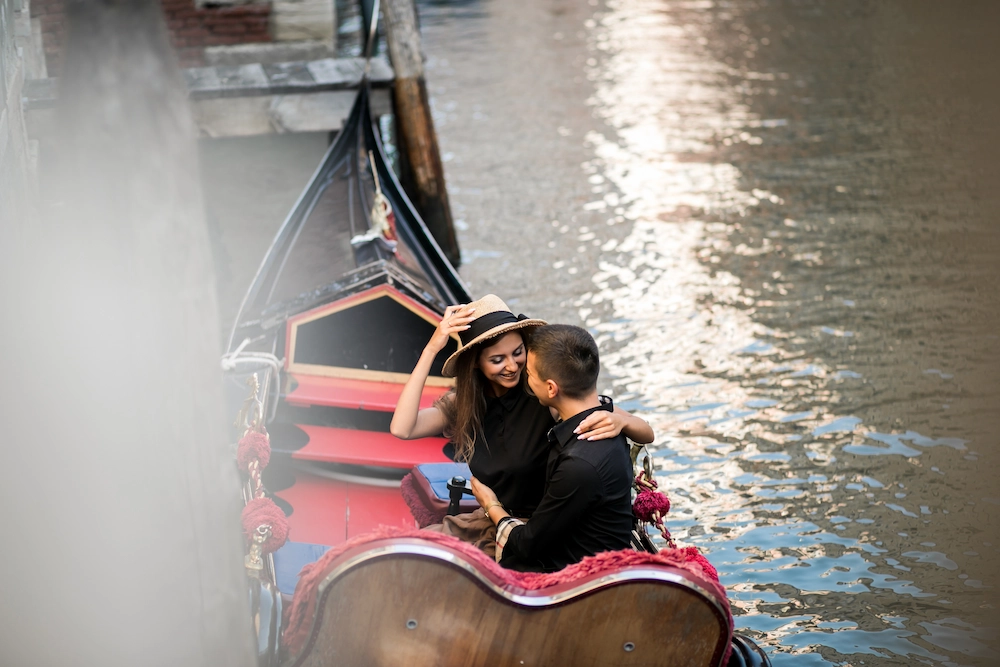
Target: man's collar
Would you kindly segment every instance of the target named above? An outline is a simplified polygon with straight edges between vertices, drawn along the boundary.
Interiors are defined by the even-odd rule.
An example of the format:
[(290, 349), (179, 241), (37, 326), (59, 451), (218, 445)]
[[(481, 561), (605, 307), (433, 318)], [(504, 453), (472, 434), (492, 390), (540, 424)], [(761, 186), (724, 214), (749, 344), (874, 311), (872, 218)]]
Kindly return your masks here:
[(548, 439), (550, 444), (554, 445), (561, 449), (565, 448), (572, 442), (578, 439), (577, 434), (573, 432), (585, 418), (594, 412), (600, 410), (613, 411), (613, 403), (609, 402), (597, 406), (583, 411), (557, 424), (548, 431)]

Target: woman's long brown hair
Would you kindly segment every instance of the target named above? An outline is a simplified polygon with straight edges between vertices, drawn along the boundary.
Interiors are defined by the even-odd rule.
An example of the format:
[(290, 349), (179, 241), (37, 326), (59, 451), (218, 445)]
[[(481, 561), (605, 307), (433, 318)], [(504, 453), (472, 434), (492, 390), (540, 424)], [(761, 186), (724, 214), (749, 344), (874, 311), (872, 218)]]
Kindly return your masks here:
[[(486, 407), (485, 392), (485, 379), (478, 367), (478, 358), (484, 343), (480, 343), (466, 350), (456, 361), (456, 384), (455, 389), (442, 396), (434, 404), (443, 414), (448, 425), (445, 430), (444, 435), (450, 438), (454, 444), (457, 460), (467, 462), (472, 458), (477, 433), (482, 430), (482, 422)], [(493, 339), (483, 342), (491, 343)]]

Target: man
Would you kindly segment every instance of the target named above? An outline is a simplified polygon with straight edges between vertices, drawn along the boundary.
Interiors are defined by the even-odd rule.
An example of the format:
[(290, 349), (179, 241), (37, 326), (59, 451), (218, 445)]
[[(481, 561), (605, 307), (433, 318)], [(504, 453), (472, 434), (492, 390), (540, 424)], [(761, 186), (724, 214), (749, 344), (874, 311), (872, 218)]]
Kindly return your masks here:
[(628, 548), (633, 520), (630, 495), (632, 470), (627, 443), (623, 435), (604, 441), (580, 440), (574, 431), (583, 419), (595, 411), (612, 409), (600, 402), (596, 387), (599, 370), (599, 357), (596, 342), (583, 328), (567, 325), (548, 325), (537, 328), (531, 335), (527, 346), (526, 377), (529, 388), (542, 404), (555, 410), (560, 420), (549, 432), (550, 449), (545, 495), (528, 523), (510, 516), (499, 502), (491, 489), (473, 478), (472, 488), (478, 501), (492, 521), (497, 522), (497, 560), (505, 567), (517, 570), (547, 572), (556, 571), (598, 552)]

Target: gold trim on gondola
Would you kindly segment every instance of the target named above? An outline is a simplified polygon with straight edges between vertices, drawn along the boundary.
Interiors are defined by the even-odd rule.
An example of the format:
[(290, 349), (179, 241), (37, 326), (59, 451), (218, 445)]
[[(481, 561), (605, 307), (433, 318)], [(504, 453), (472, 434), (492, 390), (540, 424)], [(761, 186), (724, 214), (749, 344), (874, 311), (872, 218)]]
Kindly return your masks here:
[[(439, 318), (430, 312), (417, 306), (397, 293), (391, 286), (384, 285), (372, 289), (369, 293), (324, 306), (290, 319), (288, 325), (287, 363), (289, 372), (309, 375), (404, 384), (409, 377), (409, 373), (402, 373), (333, 366), (299, 363), (294, 362), (296, 348), (298, 327), (338, 312), (381, 298), (389, 298), (435, 327), (439, 324)], [(439, 387), (454, 387), (454, 379), (440, 376), (429, 376), (425, 382), (426, 386)], [(453, 339), (460, 343), (458, 336), (453, 334)]]

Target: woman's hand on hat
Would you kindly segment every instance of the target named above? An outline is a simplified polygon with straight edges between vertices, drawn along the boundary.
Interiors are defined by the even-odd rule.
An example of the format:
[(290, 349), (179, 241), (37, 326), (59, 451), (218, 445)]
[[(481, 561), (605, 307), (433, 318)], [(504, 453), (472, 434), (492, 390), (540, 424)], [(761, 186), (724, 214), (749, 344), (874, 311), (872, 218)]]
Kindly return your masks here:
[(597, 440), (614, 438), (622, 431), (625, 425), (624, 417), (618, 413), (605, 410), (598, 410), (585, 417), (574, 431), (580, 440)]
[(475, 308), (465, 304), (448, 306), (429, 344), (439, 351), (445, 347), (452, 335), (467, 330), (474, 319)]

